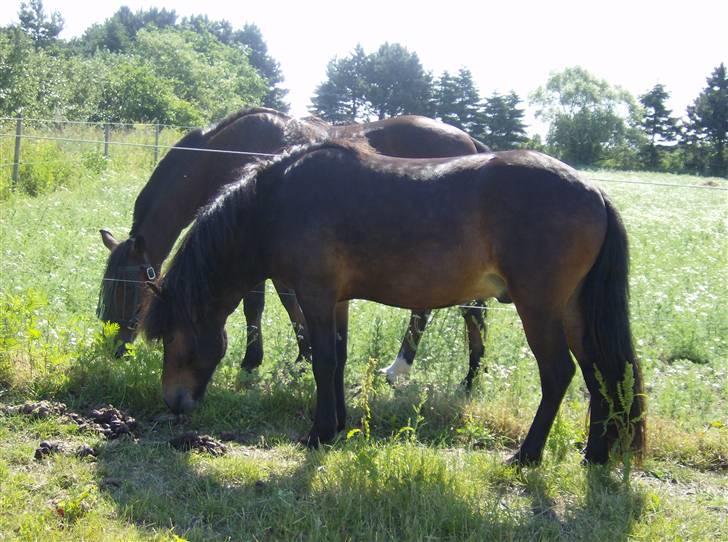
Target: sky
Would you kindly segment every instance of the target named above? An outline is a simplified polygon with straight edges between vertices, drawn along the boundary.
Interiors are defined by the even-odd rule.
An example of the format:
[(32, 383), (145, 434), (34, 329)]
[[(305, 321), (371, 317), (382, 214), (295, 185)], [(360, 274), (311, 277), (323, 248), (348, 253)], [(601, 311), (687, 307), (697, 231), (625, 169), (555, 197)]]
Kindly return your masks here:
[[(418, 54), (424, 68), (437, 76), (444, 70), (455, 72), (462, 67), (470, 69), (482, 96), (514, 90), (526, 103), (531, 92), (545, 83), (551, 73), (579, 64), (596, 76), (629, 91), (636, 97), (661, 82), (671, 94), (669, 105), (679, 117), (705, 86), (708, 75), (722, 62), (728, 64), (728, 0), (612, 0), (608, 1), (574, 0), (446, 1), (367, 0), (363, 2), (327, 0), (237, 2), (233, 0), (188, 1), (44, 0), (46, 12), (59, 11), (66, 22), (61, 38), (79, 37), (88, 26), (105, 21), (123, 4), (135, 11), (152, 7), (174, 9), (180, 17), (200, 13), (212, 19), (226, 19), (236, 28), (251, 22), (260, 28), (271, 56), (280, 62), (293, 114), (305, 116), (316, 86), (325, 80), (326, 64), (334, 57), (345, 57), (360, 43), (368, 54), (385, 42), (397, 42)], [(20, 0), (0, 0), (0, 26), (16, 22)]]

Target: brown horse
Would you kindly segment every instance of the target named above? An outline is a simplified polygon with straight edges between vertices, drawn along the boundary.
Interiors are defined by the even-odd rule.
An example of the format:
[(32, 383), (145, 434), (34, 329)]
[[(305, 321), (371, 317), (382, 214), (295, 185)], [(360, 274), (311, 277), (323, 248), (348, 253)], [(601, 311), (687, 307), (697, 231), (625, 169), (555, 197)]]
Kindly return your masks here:
[[(348, 300), (358, 298), (410, 309), (451, 306), (473, 299), (507, 295), (515, 304), (540, 371), (542, 398), (531, 427), (513, 461), (520, 463), (537, 463), (565, 392), (575, 371), (570, 350), (578, 361), (591, 396), (586, 461), (602, 463), (608, 459), (610, 447), (617, 437), (616, 415), (635, 433), (633, 445), (639, 452), (645, 447), (641, 374), (634, 355), (628, 316), (628, 261), (627, 236), (617, 211), (601, 191), (581, 181), (574, 170), (550, 157), (531, 151), (511, 151), (446, 159), (407, 160), (371, 154), (343, 144), (327, 143), (295, 151), (266, 168), (255, 167), (238, 183), (230, 186), (200, 214), (164, 277), (158, 283), (142, 324), (148, 337), (164, 341), (162, 386), (165, 402), (175, 412), (188, 412), (200, 399), (226, 348), (225, 321), (246, 292), (267, 277), (293, 287), (309, 327), (317, 394), (314, 422), (306, 441), (312, 446), (332, 440), (345, 426), (344, 369), (346, 360)], [(628, 370), (634, 374), (634, 400), (631, 405), (623, 404), (619, 386)], [(598, 374), (602, 374), (606, 395), (601, 394)]]
[[(487, 147), (460, 130), (425, 117), (407, 116), (359, 125), (333, 126), (317, 119), (297, 120), (277, 111), (263, 108), (251, 108), (230, 116), (208, 131), (194, 130), (181, 139), (160, 162), (135, 202), (133, 222), (128, 239), (119, 243), (108, 230), (101, 230), (102, 240), (110, 252), (102, 285), (97, 313), (101, 319), (120, 324), (119, 338), (125, 343), (134, 341), (139, 309), (146, 293), (141, 283), (156, 276), (182, 230), (192, 221), (196, 213), (225, 185), (238, 179), (240, 168), (260, 158), (256, 153), (272, 154), (279, 153), (289, 146), (333, 137), (366, 142), (379, 153), (404, 157), (448, 157), (488, 151)], [(264, 303), (264, 284), (260, 284), (245, 296), (244, 303), (248, 341), (242, 366), (249, 370), (259, 366), (263, 358), (263, 342), (260, 330)], [(421, 336), (428, 319), (428, 310), (412, 313), (407, 334), (395, 362), (385, 371), (390, 381), (410, 368)], [(469, 389), (484, 352), (482, 337), (485, 331), (484, 303), (477, 303), (473, 308), (463, 311), (469, 338), (470, 366), (466, 382)], [(281, 301), (290, 316), (299, 345), (299, 358), (311, 355), (303, 314), (292, 292), (275, 283)], [(194, 149), (232, 151), (234, 153), (195, 152)]]

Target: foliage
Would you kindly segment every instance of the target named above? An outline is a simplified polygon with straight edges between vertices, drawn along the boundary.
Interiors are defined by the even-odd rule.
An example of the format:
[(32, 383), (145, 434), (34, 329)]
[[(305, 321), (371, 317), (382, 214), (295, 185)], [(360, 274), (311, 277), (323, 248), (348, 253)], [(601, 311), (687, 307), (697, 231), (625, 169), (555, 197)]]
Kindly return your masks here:
[(688, 131), (687, 144), (698, 148), (703, 146), (708, 148), (709, 159), (702, 162), (707, 165), (713, 175), (728, 176), (728, 161), (726, 157), (726, 143), (728, 139), (728, 74), (725, 66), (722, 62), (707, 79), (707, 85), (691, 106), (688, 107)]
[(434, 86), (434, 107), (436, 116), (442, 121), (469, 132), (476, 137), (480, 137), (483, 130), (481, 123), (482, 119), (480, 115), (480, 96), (469, 69), (461, 68), (456, 76), (452, 76), (445, 70)]
[(377, 51), (368, 56), (365, 70), (366, 78), (366, 100), (369, 111), (378, 119), (405, 114), (428, 114), (428, 106), (430, 95), (430, 86), (431, 78), (424, 70), (416, 53), (410, 51), (405, 47), (396, 43), (384, 43)]
[(486, 99), (481, 112), (482, 120), (485, 130), (480, 138), (494, 150), (504, 150), (516, 148), (524, 143), (527, 139), (523, 121), (524, 111), (518, 107), (520, 99), (514, 91), (506, 95), (495, 93)]
[(31, 38), (36, 47), (42, 47), (47, 46), (55, 41), (62, 30), (65, 22), (59, 12), (55, 11), (49, 17), (44, 11), (42, 0), (30, 0), (30, 2), (21, 2), (19, 13), (20, 28)]
[(628, 141), (628, 120), (633, 120), (635, 113), (634, 99), (625, 91), (597, 78), (581, 67), (572, 67), (551, 75), (545, 86), (538, 88), (531, 97), (531, 102), (537, 106), (536, 116), (550, 123), (547, 142), (555, 155), (570, 164), (585, 166), (595, 165), (607, 157), (611, 149), (618, 148)]
[[(89, 28), (82, 38), (66, 42), (57, 39), (48, 27), (60, 24), (55, 14), (48, 20), (39, 0), (21, 8), (21, 25), (0, 30), (0, 113), (11, 117), (22, 111), (26, 117), (63, 118), (133, 122), (153, 121), (186, 125), (201, 125), (223, 117), (238, 108), (260, 104), (263, 100), (284, 110), (285, 89), (280, 88), (282, 77), (277, 62), (267, 54), (267, 47), (257, 27), (249, 24), (237, 32), (225, 21), (205, 25), (188, 22), (178, 25), (176, 12), (155, 8), (133, 12), (124, 6), (104, 23)], [(41, 30), (54, 37), (40, 37)]]
[(341, 59), (335, 58), (328, 63), (326, 71), (327, 80), (316, 88), (314, 95), (311, 100), (312, 104), (311, 111), (315, 114), (333, 123), (349, 123), (368, 119), (366, 104), (367, 104), (368, 82), (366, 78), (368, 58), (362, 47), (358, 44), (350, 55)]
[(646, 167), (653, 170), (663, 169), (660, 166), (661, 149), (662, 145), (673, 143), (678, 135), (677, 120), (671, 114), (665, 103), (670, 95), (662, 84), (656, 84), (651, 90), (639, 97), (639, 101), (644, 109), (641, 123), (641, 127), (648, 139), (647, 144), (642, 148), (643, 162)]

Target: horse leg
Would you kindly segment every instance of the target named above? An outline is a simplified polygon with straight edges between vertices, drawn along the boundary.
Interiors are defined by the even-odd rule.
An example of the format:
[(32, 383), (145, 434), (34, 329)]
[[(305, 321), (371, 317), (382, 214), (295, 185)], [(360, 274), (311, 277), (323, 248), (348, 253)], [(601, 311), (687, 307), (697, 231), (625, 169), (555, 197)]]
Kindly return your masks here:
[[(469, 361), (469, 369), (463, 383), (467, 392), (471, 391), (473, 381), (479, 369), (482, 358), (484, 354), (484, 342), (486, 337), (487, 329), (485, 321), (487, 306), (483, 300), (476, 300), (470, 306), (461, 309), (465, 324), (468, 337)], [(487, 366), (483, 371), (487, 371)]]
[[(305, 441), (306, 445), (313, 448), (318, 447), (319, 443), (330, 442), (336, 435), (339, 424), (337, 418), (336, 382), (337, 372), (336, 349), (337, 351), (336, 330), (335, 303), (324, 301), (329, 296), (325, 295), (318, 296), (314, 294), (306, 297), (298, 296), (308, 327), (312, 350), (312, 363), (317, 395), (313, 426)], [(343, 365), (341, 371), (342, 393), (343, 397)]]
[(567, 310), (565, 327), (568, 344), (581, 369), (590, 396), (589, 413), (590, 419), (587, 443), (584, 451), (585, 455), (584, 462), (599, 464), (607, 462), (609, 455), (609, 441), (605, 429), (605, 424), (609, 414), (608, 404), (601, 393), (595, 371), (595, 366), (589, 360), (584, 347), (584, 324), (578, 302), (572, 302)]
[(336, 360), (335, 385), (337, 424), (337, 432), (342, 431), (346, 425), (346, 408), (344, 388), (344, 376), (347, 357), (348, 333), (348, 301), (337, 304), (335, 313), (336, 323)]
[(243, 301), (244, 314), (246, 319), (246, 324), (247, 342), (245, 355), (241, 364), (242, 368), (250, 372), (259, 367), (262, 362), (263, 356), (263, 340), (261, 332), (261, 323), (263, 311), (265, 303), (265, 281), (254, 287), (249, 293), (244, 296)]
[(287, 312), (293, 328), (299, 350), (296, 362), (300, 362), (306, 359), (311, 360), (311, 346), (305, 319), (294, 290), (286, 287), (279, 283), (273, 281), (281, 303)]
[(410, 320), (398, 354), (394, 362), (388, 367), (381, 370), (380, 372), (385, 375), (388, 382), (393, 385), (401, 378), (405, 378), (410, 372), (419, 343), (429, 320), (431, 311), (425, 310), (423, 311), (412, 311)]
[(540, 376), (542, 397), (534, 419), (526, 437), (519, 450), (508, 462), (521, 465), (540, 464), (545, 443), (564, 395), (575, 372), (575, 367), (570, 356), (561, 317), (552, 312), (526, 309), (517, 305), (522, 321), (527, 340), (537, 360)]

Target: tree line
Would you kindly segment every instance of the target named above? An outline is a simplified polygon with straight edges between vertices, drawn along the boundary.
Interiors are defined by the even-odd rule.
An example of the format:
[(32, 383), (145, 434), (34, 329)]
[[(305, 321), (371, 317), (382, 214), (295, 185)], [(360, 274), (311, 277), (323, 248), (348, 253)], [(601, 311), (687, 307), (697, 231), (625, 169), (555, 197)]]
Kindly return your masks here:
[[(467, 68), (435, 75), (423, 67), (417, 54), (398, 43), (385, 43), (369, 54), (359, 45), (347, 56), (333, 58), (327, 65), (325, 80), (318, 85), (311, 99), (310, 112), (334, 123), (358, 122), (406, 114), (419, 114), (437, 118), (464, 130), (497, 150), (521, 147), (541, 149), (575, 166), (682, 172), (728, 176), (728, 76), (723, 62), (706, 77), (706, 85), (682, 116), (668, 109), (669, 90), (660, 83), (636, 97), (577, 66), (555, 73), (527, 98), (535, 117), (548, 127), (545, 138), (527, 136), (522, 99), (513, 91), (482, 96)], [(134, 12), (124, 6), (105, 22), (92, 25), (82, 36), (67, 41), (58, 39), (64, 20), (58, 12), (46, 13), (41, 0), (20, 3), (19, 23), (0, 29), (0, 114), (11, 116), (23, 111), (24, 115), (110, 122), (152, 122), (196, 126), (216, 120), (243, 106), (260, 105), (288, 111), (280, 64), (269, 55), (261, 31), (250, 23), (237, 30), (227, 21), (213, 21), (204, 16), (178, 17), (175, 12), (156, 8)]]

